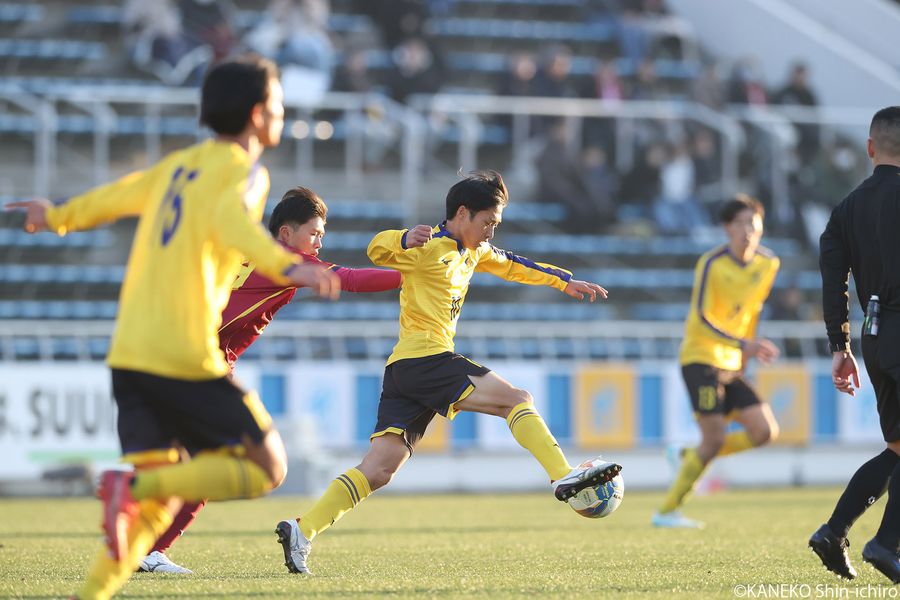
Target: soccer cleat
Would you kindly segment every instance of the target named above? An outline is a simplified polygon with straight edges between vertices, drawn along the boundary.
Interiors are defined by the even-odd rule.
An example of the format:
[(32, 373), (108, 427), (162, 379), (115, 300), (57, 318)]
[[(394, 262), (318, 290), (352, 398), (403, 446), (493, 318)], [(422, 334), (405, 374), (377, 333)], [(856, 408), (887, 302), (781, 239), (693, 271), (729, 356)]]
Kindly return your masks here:
[(862, 557), (864, 561), (869, 563), (888, 578), (895, 584), (900, 583), (900, 558), (896, 552), (893, 552), (879, 543), (876, 538), (872, 538), (864, 547), (862, 551)]
[(664, 528), (698, 529), (702, 529), (706, 526), (703, 522), (691, 519), (684, 516), (679, 511), (673, 511), (666, 513), (655, 512), (651, 520), (653, 527)]
[(193, 574), (193, 571), (176, 564), (167, 557), (164, 553), (158, 551), (153, 551), (140, 562), (138, 572), (158, 572), (180, 574)]
[(275, 531), (284, 553), (285, 565), (291, 573), (312, 574), (307, 565), (307, 559), (311, 550), (311, 542), (305, 537), (296, 521), (292, 520), (282, 521), (277, 524)]
[(839, 538), (827, 524), (823, 524), (809, 539), (808, 545), (817, 555), (828, 570), (846, 579), (851, 580), (857, 576), (857, 572), (851, 564), (848, 554), (849, 542), (846, 538)]
[(616, 463), (603, 461), (601, 456), (596, 459), (583, 463), (564, 477), (552, 483), (555, 497), (560, 501), (566, 502), (582, 490), (588, 487), (608, 482), (618, 475), (622, 467)]
[(118, 561), (122, 560), (128, 554), (128, 529), (140, 510), (138, 501), (134, 499), (131, 493), (130, 485), (135, 473), (128, 471), (118, 471), (112, 470), (101, 473), (97, 495), (103, 504), (103, 515), (102, 526), (105, 536), (105, 542), (113, 560)]

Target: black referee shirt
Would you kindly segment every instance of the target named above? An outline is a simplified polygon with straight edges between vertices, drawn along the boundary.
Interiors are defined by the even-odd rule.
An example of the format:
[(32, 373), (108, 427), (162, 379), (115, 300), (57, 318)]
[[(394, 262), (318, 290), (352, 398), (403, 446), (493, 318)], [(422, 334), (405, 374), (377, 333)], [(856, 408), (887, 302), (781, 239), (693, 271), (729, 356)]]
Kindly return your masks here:
[(871, 295), (878, 295), (883, 310), (900, 312), (900, 166), (878, 165), (871, 176), (850, 193), (833, 211), (826, 228), (820, 239), (820, 267), (823, 285), (823, 310), (829, 341), (832, 346), (848, 344), (850, 339), (848, 293), (849, 272), (853, 273), (859, 302), (864, 310)]

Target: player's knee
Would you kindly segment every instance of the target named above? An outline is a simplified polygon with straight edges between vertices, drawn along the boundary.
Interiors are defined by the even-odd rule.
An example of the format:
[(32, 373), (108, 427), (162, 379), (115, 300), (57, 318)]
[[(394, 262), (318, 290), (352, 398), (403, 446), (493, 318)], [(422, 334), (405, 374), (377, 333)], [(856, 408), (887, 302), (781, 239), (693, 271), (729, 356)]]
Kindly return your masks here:
[(707, 462), (717, 455), (723, 446), (725, 441), (725, 432), (716, 433), (706, 434), (703, 438), (698, 448), (698, 453), (703, 461)]
[(396, 472), (396, 470), (385, 466), (384, 466), (373, 469), (370, 473), (365, 474), (372, 492), (389, 484)]
[(512, 409), (524, 403), (533, 403), (533, 397), (528, 391), (516, 388), (511, 388), (508, 392), (503, 395), (500, 404), (498, 412), (496, 414), (502, 418), (507, 418)]
[(780, 431), (777, 423), (766, 423), (757, 429), (749, 433), (752, 443), (756, 446), (761, 446), (773, 442), (778, 438)]

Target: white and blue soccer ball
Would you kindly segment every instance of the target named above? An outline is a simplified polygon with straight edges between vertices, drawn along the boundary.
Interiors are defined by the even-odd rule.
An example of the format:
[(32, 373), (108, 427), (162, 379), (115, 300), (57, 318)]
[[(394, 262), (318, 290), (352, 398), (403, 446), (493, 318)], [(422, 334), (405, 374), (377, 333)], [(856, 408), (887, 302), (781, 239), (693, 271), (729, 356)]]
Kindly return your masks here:
[(625, 488), (624, 481), (621, 475), (617, 475), (607, 482), (590, 486), (580, 491), (568, 500), (569, 506), (579, 515), (589, 518), (600, 518), (607, 517), (617, 509), (623, 500)]

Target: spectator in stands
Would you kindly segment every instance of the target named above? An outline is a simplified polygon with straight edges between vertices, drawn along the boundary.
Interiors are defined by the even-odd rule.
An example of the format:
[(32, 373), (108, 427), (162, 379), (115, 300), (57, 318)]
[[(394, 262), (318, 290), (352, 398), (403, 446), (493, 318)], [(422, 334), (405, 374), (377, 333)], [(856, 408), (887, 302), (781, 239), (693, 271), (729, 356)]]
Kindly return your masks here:
[(689, 147), (684, 141), (674, 145), (667, 159), (660, 169), (661, 195), (654, 207), (654, 213), (658, 227), (663, 233), (672, 234), (688, 232), (695, 228), (709, 226), (711, 222), (706, 211), (698, 204), (695, 194), (695, 175), (694, 166)]
[(691, 86), (690, 95), (692, 100), (698, 103), (721, 112), (725, 105), (725, 91), (723, 82), (719, 73), (719, 65), (712, 63), (705, 66), (700, 76), (695, 79)]
[(185, 34), (192, 43), (209, 46), (213, 52), (214, 60), (218, 61), (225, 58), (236, 48), (237, 40), (233, 24), (236, 10), (230, 0), (179, 0), (178, 6)]
[[(566, 226), (568, 230), (576, 232), (597, 232), (610, 224), (613, 214), (610, 190), (603, 190), (602, 187), (609, 184), (608, 178), (604, 181), (597, 177), (598, 172), (593, 172), (594, 179), (589, 182), (580, 156), (573, 146), (571, 133), (565, 120), (557, 119), (549, 123), (546, 146), (537, 159), (538, 181), (537, 201), (562, 204), (566, 209)], [(593, 169), (603, 170), (605, 156), (598, 156), (595, 151), (591, 157)]]
[(617, 34), (621, 57), (635, 67), (649, 55), (650, 47), (650, 36), (645, 26), (643, 10), (643, 0), (623, 0), (617, 30)]
[(718, 200), (722, 195), (722, 164), (714, 135), (707, 129), (697, 129), (692, 138), (692, 157), (695, 177), (696, 195), (700, 201)]
[(808, 304), (805, 300), (803, 292), (797, 285), (795, 281), (791, 281), (789, 286), (776, 292), (771, 298), (771, 310), (769, 315), (769, 319), (774, 320), (804, 320), (809, 319), (809, 308)]
[(499, 91), (500, 95), (519, 96), (535, 96), (535, 79), (537, 72), (537, 66), (533, 57), (530, 53), (524, 52), (520, 52), (511, 55), (508, 62), (508, 70), (504, 75)]
[(625, 85), (619, 76), (618, 70), (615, 61), (609, 60), (607, 61), (598, 61), (595, 68), (594, 74), (583, 96), (590, 98), (597, 98), (602, 100), (617, 101), (625, 99), (627, 93)]
[(660, 197), (661, 181), (660, 172), (667, 159), (667, 148), (659, 142), (652, 142), (646, 146), (639, 152), (638, 157), (623, 179), (621, 189), (621, 196), (623, 203), (618, 212), (620, 220), (652, 219), (652, 203)]
[(749, 57), (741, 60), (734, 66), (728, 89), (728, 101), (732, 103), (764, 106), (768, 103), (766, 90), (761, 80), (755, 60)]
[(592, 206), (597, 214), (601, 225), (599, 229), (604, 229), (603, 225), (612, 225), (616, 219), (616, 212), (615, 201), (620, 185), (618, 173), (608, 164), (607, 153), (602, 147), (594, 145), (586, 148), (582, 156), (582, 167), (586, 190)]
[[(386, 109), (381, 101), (374, 97), (366, 106), (359, 120), (355, 122), (348, 120), (347, 127), (362, 126), (364, 142), (363, 168), (368, 171), (378, 169), (387, 151), (396, 141), (400, 133), (396, 124), (387, 120)], [(362, 94), (376, 91), (376, 85), (368, 69), (368, 58), (366, 50), (358, 48), (348, 50), (338, 69), (334, 80), (333, 89), (337, 91), (358, 93)]]
[(412, 94), (435, 94), (440, 88), (443, 81), (443, 71), (439, 55), (435, 47), (431, 45), (423, 38), (408, 38), (392, 51), (393, 70), (388, 74), (388, 87), (393, 98), (400, 102), (405, 102)]
[(337, 91), (361, 93), (367, 93), (375, 91), (375, 84), (368, 66), (368, 55), (366, 50), (362, 48), (351, 48), (346, 51), (343, 59), (338, 66), (333, 83), (333, 89)]
[[(808, 70), (806, 65), (798, 62), (792, 66), (788, 82), (773, 96), (773, 101), (778, 104), (794, 106), (816, 107), (818, 103), (816, 96), (809, 86), (808, 79)], [(820, 147), (819, 139), (820, 135), (819, 127), (814, 123), (794, 123), (798, 135), (797, 148), (798, 157), (802, 165), (806, 164), (814, 158)]]
[(535, 95), (545, 97), (567, 98), (577, 97), (578, 93), (571, 79), (571, 63), (572, 57), (571, 50), (565, 46), (560, 45), (549, 48), (545, 53), (543, 63), (541, 68), (535, 79), (534, 91)]
[(318, 99), (330, 88), (331, 74), (335, 60), (333, 47), (328, 34), (328, 20), (330, 9), (328, 0), (272, 0), (264, 16), (245, 38), (247, 45), (253, 50), (277, 62), (281, 68), (283, 85), (286, 99), (313, 102)]
[(650, 59), (644, 59), (638, 66), (635, 76), (635, 80), (630, 89), (629, 99), (634, 100), (659, 100), (662, 94), (660, 89), (654, 61)]
[(428, 17), (428, 6), (421, 0), (379, 0), (375, 2), (371, 0), (358, 0), (355, 4), (357, 12), (368, 15), (379, 30), (385, 47), (393, 49), (412, 38), (420, 38), (425, 35), (424, 26)]
[(154, 74), (165, 83), (172, 85), (179, 85), (187, 81), (199, 83), (200, 76), (203, 68), (211, 59), (211, 54), (204, 46), (200, 46), (188, 39), (183, 30), (178, 10), (171, 0), (163, 0), (153, 3), (142, 0), (128, 0), (123, 8), (123, 25), (127, 47), (135, 65)]

